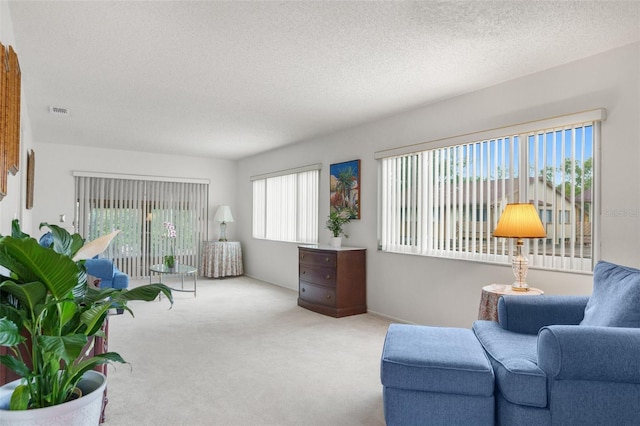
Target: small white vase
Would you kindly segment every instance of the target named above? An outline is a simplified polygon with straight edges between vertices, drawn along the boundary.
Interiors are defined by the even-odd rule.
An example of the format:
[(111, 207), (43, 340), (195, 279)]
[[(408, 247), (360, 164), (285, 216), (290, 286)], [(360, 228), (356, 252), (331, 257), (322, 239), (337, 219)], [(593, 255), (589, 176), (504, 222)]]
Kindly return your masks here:
[(333, 247), (341, 247), (342, 241), (342, 237), (331, 237), (330, 240), (330, 246)]

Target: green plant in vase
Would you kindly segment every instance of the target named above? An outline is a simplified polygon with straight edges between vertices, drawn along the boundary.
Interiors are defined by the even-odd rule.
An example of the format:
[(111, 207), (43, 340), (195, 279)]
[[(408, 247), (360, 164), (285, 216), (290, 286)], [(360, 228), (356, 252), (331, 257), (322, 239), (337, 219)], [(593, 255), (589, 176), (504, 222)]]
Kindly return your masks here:
[(21, 382), (11, 394), (9, 410), (24, 410), (59, 405), (68, 401), (85, 373), (105, 363), (126, 361), (117, 353), (109, 352), (90, 357), (85, 356), (85, 347), (97, 336), (105, 336), (102, 327), (110, 309), (116, 306), (133, 314), (126, 303), (132, 300), (153, 301), (162, 293), (173, 304), (171, 289), (162, 284), (149, 284), (129, 289), (98, 289), (87, 285), (84, 261), (102, 252), (110, 240), (105, 243), (102, 237), (85, 245), (81, 236), (67, 231), (54, 225), (40, 224), (49, 228), (54, 242), (48, 247), (41, 246), (38, 241), (21, 231), (18, 221), (13, 220), (11, 236), (0, 236), (0, 266), (5, 269), (0, 274), (0, 346), (7, 347), (8, 352), (0, 357), (0, 362), (21, 377)]
[(342, 209), (340, 210), (331, 210), (328, 219), (326, 223), (326, 227), (331, 231), (333, 237), (330, 242), (330, 245), (337, 247), (341, 246), (341, 237), (349, 238), (345, 232), (343, 226), (350, 222), (352, 215), (350, 209)]

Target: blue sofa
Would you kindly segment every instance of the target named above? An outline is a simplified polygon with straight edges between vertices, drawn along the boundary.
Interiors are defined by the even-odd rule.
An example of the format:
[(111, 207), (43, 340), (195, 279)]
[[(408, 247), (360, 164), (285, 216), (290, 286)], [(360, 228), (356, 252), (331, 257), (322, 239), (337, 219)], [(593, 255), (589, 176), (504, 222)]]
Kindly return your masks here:
[[(384, 393), (401, 389), (412, 397), (384, 401), (386, 424), (456, 424), (447, 421), (442, 413), (466, 410), (474, 420), (465, 424), (535, 425), (640, 425), (640, 270), (601, 261), (595, 266), (593, 294), (589, 297), (571, 296), (539, 296), (533, 297), (503, 296), (498, 303), (499, 322), (476, 321), (471, 329), (491, 366), (494, 379), (493, 391), (494, 409), (493, 417), (467, 403), (466, 391), (477, 386), (470, 373), (461, 381), (460, 370), (470, 367), (464, 359), (478, 355), (478, 349), (469, 343), (447, 342), (444, 336), (451, 333), (433, 328), (429, 335), (440, 346), (458, 347), (457, 351), (449, 350), (448, 360), (443, 362), (441, 353), (426, 350), (416, 355), (415, 332), (396, 335), (385, 341), (381, 371)], [(432, 367), (438, 360), (439, 374), (430, 373), (421, 375), (423, 381), (458, 382), (457, 387), (438, 391), (449, 393), (449, 404), (438, 406), (439, 416), (435, 419), (426, 415), (418, 420), (417, 415), (422, 411), (433, 411), (431, 389), (440, 389), (432, 384), (416, 387), (414, 382), (410, 387), (389, 377), (397, 373), (390, 365), (400, 363)], [(402, 417), (401, 412), (413, 412), (412, 417)], [(411, 360), (407, 362), (406, 353), (413, 353)]]

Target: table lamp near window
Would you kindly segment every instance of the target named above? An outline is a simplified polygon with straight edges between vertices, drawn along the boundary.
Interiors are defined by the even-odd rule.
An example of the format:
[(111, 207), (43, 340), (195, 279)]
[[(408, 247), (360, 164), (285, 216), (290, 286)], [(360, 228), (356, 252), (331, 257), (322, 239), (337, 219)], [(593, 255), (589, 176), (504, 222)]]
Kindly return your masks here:
[(493, 233), (493, 237), (517, 238), (516, 253), (512, 260), (513, 270), (516, 280), (512, 285), (513, 291), (528, 291), (529, 287), (526, 281), (526, 277), (528, 269), (526, 257), (522, 254), (523, 238), (546, 238), (546, 233), (544, 227), (533, 204), (524, 203), (507, 204)]
[(220, 222), (220, 234), (219, 241), (227, 241), (226, 236), (226, 222), (233, 222), (233, 217), (229, 206), (225, 205), (220, 205), (217, 210), (214, 219), (215, 220)]

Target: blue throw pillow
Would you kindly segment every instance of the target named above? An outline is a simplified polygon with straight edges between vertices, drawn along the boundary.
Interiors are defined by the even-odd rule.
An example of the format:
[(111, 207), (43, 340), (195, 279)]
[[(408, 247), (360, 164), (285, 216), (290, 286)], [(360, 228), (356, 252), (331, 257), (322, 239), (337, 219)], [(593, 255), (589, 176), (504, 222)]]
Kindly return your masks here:
[(584, 317), (580, 325), (640, 328), (640, 270), (622, 266), (603, 261), (599, 261), (595, 266), (593, 279), (594, 281), (593, 292), (586, 306)]

